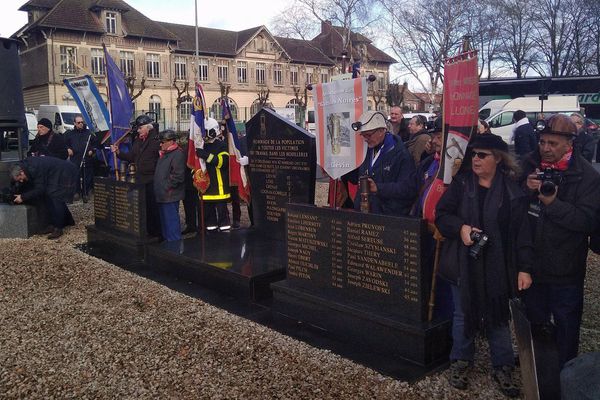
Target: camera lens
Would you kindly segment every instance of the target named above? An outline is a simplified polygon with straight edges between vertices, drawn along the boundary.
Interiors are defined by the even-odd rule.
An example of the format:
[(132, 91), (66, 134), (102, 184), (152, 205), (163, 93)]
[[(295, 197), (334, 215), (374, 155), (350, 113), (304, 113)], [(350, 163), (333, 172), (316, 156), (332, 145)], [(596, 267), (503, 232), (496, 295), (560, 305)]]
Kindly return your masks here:
[(556, 185), (553, 181), (547, 180), (542, 182), (539, 190), (542, 195), (546, 196), (550, 196), (554, 194), (556, 190)]

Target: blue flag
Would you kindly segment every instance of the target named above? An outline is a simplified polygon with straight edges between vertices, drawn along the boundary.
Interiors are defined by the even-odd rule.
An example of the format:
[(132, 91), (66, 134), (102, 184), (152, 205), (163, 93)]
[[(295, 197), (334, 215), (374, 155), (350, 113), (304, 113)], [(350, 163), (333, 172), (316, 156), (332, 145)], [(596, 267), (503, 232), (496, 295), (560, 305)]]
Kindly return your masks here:
[(109, 97), (111, 116), (111, 139), (113, 143), (130, 130), (130, 121), (134, 111), (132, 101), (122, 73), (108, 52), (105, 45), (103, 45), (105, 57), (107, 85), (109, 92)]

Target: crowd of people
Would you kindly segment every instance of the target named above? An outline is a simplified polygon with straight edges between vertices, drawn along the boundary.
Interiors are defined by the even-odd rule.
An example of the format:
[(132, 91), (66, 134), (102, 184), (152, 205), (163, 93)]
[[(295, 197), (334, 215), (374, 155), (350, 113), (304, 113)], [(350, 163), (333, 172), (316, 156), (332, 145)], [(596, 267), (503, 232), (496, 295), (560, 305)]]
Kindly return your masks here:
[[(479, 121), (477, 132), (471, 136), (462, 164), (453, 171), (453, 180), (437, 203), (430, 236), (443, 239), (437, 279), (436, 305), (452, 312), (452, 338), (450, 384), (459, 389), (467, 389), (475, 352), (474, 339), (478, 333), (484, 334), (489, 344), (494, 378), (504, 395), (515, 397), (521, 393), (513, 377), (514, 357), (509, 326), (509, 299), (519, 298), (523, 300), (531, 324), (555, 333), (560, 368), (577, 356), (583, 305), (583, 290), (589, 244), (597, 228), (600, 208), (600, 175), (589, 162), (592, 156), (584, 151), (594, 147), (581, 129), (582, 116), (556, 114), (537, 122), (535, 130), (521, 110), (515, 113), (514, 152), (500, 136), (492, 134), (485, 121)], [(424, 120), (413, 116), (405, 130), (393, 121), (401, 119), (401, 113), (386, 123), (385, 115), (378, 111), (368, 111), (353, 125), (368, 146), (367, 155), (358, 172), (368, 177), (370, 211), (388, 215), (424, 217), (423, 202), (440, 167), (442, 144), (442, 117), (438, 118), (428, 132), (423, 132)], [(360, 192), (353, 207), (359, 210)], [(347, 181), (352, 182), (357, 177), (347, 176)]]
[[(453, 169), (453, 179), (438, 202), (430, 225), (431, 236), (423, 248), (432, 250), (434, 239), (443, 240), (437, 279), (436, 313), (452, 319), (452, 339), (450, 385), (460, 389), (467, 388), (474, 355), (476, 334), (483, 333), (489, 342), (494, 378), (503, 394), (513, 397), (520, 395), (513, 377), (514, 357), (509, 326), (509, 299), (522, 298), (532, 324), (554, 328), (561, 367), (577, 356), (583, 303), (583, 288), (590, 237), (597, 230), (600, 207), (600, 175), (590, 164), (595, 143), (589, 141), (582, 129), (583, 116), (557, 114), (538, 122), (534, 129), (522, 110), (514, 113), (514, 151), (481, 120), (471, 138), (462, 162)], [(229, 155), (227, 143), (227, 125), (210, 118), (205, 121), (206, 137), (196, 138), (195, 153), (205, 162), (210, 183), (201, 196), (204, 206), (202, 214), (192, 171), (186, 167), (186, 150), (179, 145), (177, 133), (171, 130), (159, 132), (153, 120), (145, 114), (135, 120), (132, 131), (136, 134), (130, 150), (125, 152), (116, 145), (110, 147), (115, 156), (136, 166), (136, 182), (145, 186), (148, 233), (168, 241), (179, 241), (183, 234), (195, 232), (203, 224), (208, 231), (226, 231), (240, 226), (239, 196), (233, 208), (233, 224), (226, 204), (236, 197), (229, 183)], [(415, 116), (405, 126), (400, 107), (392, 107), (389, 118), (381, 111), (366, 111), (352, 126), (367, 144), (366, 157), (358, 169), (343, 178), (346, 183), (358, 183), (360, 176), (366, 181), (369, 212), (397, 216), (424, 217), (424, 201), (441, 166), (443, 118), (439, 116), (432, 124), (421, 116)], [(50, 120), (41, 119), (27, 159), (12, 168), (11, 176), (21, 187), (14, 203), (39, 201), (48, 209), (51, 222), (49, 239), (60, 237), (64, 227), (74, 223), (66, 204), (78, 193), (84, 199), (91, 189), (94, 152), (99, 146), (97, 137), (85, 128), (82, 116), (77, 116), (73, 130), (62, 136), (53, 132)], [(361, 192), (344, 203), (348, 206), (361, 210)], [(185, 208), (186, 228), (182, 231), (179, 216), (179, 205), (182, 200)], [(198, 220), (203, 213), (205, 221)]]

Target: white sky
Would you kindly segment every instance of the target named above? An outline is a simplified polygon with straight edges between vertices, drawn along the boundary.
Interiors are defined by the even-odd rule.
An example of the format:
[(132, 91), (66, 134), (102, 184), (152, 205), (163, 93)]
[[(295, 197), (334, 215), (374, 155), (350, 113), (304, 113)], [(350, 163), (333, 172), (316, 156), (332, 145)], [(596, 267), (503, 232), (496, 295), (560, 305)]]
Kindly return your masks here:
[[(249, 1), (245, 0), (212, 1), (198, 0), (198, 22), (199, 26), (231, 30), (241, 30), (261, 25), (268, 25), (273, 17), (282, 11), (291, 0), (278, 0), (274, 1), (262, 0)], [(126, 3), (151, 19), (159, 21), (194, 25), (194, 0), (125, 0)], [(17, 10), (28, 0), (0, 0), (0, 37), (9, 37), (27, 22), (27, 13)]]

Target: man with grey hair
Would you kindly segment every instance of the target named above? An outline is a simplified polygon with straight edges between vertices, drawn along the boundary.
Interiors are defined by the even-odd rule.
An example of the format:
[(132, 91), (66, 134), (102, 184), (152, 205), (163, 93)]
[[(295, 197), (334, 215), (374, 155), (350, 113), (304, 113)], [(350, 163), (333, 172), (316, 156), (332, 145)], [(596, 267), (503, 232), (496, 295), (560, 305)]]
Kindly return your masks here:
[[(387, 131), (386, 119), (383, 113), (379, 111), (367, 111), (361, 115), (360, 120), (352, 124), (352, 128), (359, 133), (368, 146), (366, 156), (358, 171), (359, 176), (368, 176), (370, 212), (380, 214), (401, 216), (408, 215), (417, 193), (416, 184), (414, 177), (415, 167), (413, 160), (400, 138)], [(355, 198), (355, 208), (360, 210), (360, 191)]]
[(574, 147), (575, 151), (582, 155), (587, 161), (592, 162), (595, 150), (596, 144), (594, 138), (589, 135), (586, 129), (585, 124), (585, 119), (583, 115), (579, 113), (573, 113), (569, 116), (577, 128), (577, 135), (574, 141)]
[(29, 157), (19, 163), (12, 166), (10, 171), (11, 179), (20, 185), (20, 194), (15, 195), (14, 203), (18, 204), (27, 203), (43, 202), (47, 208), (51, 224), (48, 239), (56, 239), (62, 235), (64, 226), (75, 224), (73, 218), (66, 204), (72, 201), (77, 184), (78, 172), (77, 168), (70, 162), (53, 157)]

